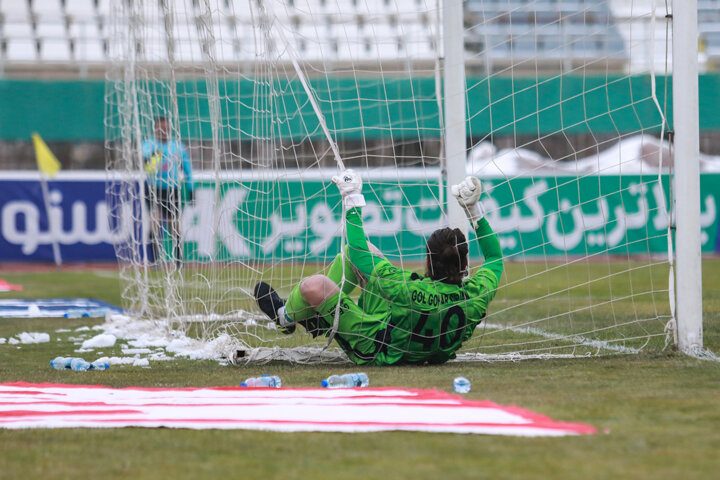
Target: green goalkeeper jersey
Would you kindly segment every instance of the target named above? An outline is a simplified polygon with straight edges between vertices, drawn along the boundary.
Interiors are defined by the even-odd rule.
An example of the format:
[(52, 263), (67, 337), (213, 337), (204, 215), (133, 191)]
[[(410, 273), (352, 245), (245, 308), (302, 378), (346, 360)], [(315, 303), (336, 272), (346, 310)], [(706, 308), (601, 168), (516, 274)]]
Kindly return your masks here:
[(453, 358), (463, 342), (472, 336), (474, 330), (484, 317), (489, 303), (494, 297), (503, 269), (502, 253), (498, 239), (484, 218), (477, 223), (475, 231), (486, 262), (472, 277), (466, 279), (459, 285), (436, 281), (396, 267), (386, 260), (371, 254), (363, 229), (360, 209), (354, 208), (347, 212), (347, 225), (350, 261), (369, 280), (360, 298), (359, 305), (366, 313), (381, 314), (386, 311), (388, 326), (382, 338), (390, 344), (385, 346), (385, 350), (394, 350), (401, 363), (441, 363)]

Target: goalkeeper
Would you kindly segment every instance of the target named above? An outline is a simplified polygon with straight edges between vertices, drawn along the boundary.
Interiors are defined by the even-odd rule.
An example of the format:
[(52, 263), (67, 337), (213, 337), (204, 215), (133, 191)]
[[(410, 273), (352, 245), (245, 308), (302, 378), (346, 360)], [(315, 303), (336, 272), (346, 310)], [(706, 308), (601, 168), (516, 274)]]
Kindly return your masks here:
[(163, 232), (169, 235), (172, 247), (172, 253), (178, 266), (182, 265), (183, 249), (180, 228), (180, 219), (184, 203), (193, 199), (192, 165), (185, 145), (180, 141), (171, 137), (172, 131), (170, 123), (166, 117), (160, 116), (155, 119), (154, 138), (143, 141), (142, 148), (146, 174), (145, 197), (147, 205), (152, 217), (151, 230), (151, 243), (154, 261), (159, 261), (161, 250)]
[[(398, 268), (385, 259), (380, 252), (368, 243), (362, 226), (361, 207), (365, 205), (360, 177), (350, 169), (333, 179), (342, 194), (347, 222), (348, 248), (344, 268), (341, 254), (332, 264), (327, 275), (312, 275), (295, 287), (286, 304), (266, 282), (255, 285), (254, 294), (260, 309), (278, 324), (283, 333), (292, 333), (297, 323), (303, 326), (314, 336), (328, 334), (333, 329), (336, 305), (341, 305), (335, 340), (355, 364), (389, 365), (399, 363), (420, 364), (424, 363), (439, 364), (455, 357), (455, 353), (472, 334), (485, 315), (489, 303), (494, 297), (503, 269), (503, 261), (499, 241), (481, 212), (478, 202), (481, 192), (481, 184), (477, 178), (470, 177), (450, 190), (463, 207), (476, 233), (485, 261), (477, 273), (466, 279), (468, 264), (468, 243), (460, 229), (441, 228), (435, 231), (427, 241), (426, 277)], [(356, 304), (348, 295), (358, 285), (364, 287)]]

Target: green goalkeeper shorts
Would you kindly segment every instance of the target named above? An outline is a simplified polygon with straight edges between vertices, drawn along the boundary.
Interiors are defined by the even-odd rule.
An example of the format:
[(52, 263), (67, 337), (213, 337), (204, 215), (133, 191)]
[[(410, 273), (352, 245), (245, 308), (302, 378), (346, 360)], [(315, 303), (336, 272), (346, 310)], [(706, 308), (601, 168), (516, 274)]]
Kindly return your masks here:
[[(393, 341), (396, 333), (390, 321), (389, 311), (374, 313), (367, 313), (361, 308), (346, 294), (339, 292), (318, 307), (317, 311), (321, 330), (329, 330), (333, 327), (338, 296), (340, 300), (340, 311), (337, 331), (334, 338), (343, 350), (354, 363), (361, 365), (389, 365), (397, 362), (402, 358), (404, 351), (393, 346)], [(399, 344), (396, 340), (395, 345)]]

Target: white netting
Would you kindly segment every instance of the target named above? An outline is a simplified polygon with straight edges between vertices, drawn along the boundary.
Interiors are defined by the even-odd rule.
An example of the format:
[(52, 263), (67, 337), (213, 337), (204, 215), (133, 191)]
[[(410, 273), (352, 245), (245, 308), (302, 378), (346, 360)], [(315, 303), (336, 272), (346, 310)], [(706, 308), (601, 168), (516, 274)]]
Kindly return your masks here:
[[(251, 290), (258, 281), (270, 282), (284, 298), (306, 276), (325, 271), (344, 245), (340, 197), (330, 178), (338, 171), (336, 155), (363, 175), (368, 206), (363, 210), (365, 229), (371, 241), (397, 266), (424, 273), (425, 238), (446, 222), (446, 189), (443, 156), (441, 3), (409, 0), (119, 0), (114, 3), (110, 27), (111, 67), (107, 98), (109, 196), (119, 216), (131, 211), (136, 227), (132, 241), (118, 246), (126, 303), (132, 317), (209, 342), (223, 335), (222, 355), (249, 360), (337, 361), (345, 358), (335, 343), (325, 351), (326, 338), (303, 334), (282, 335), (256, 307)], [(488, 193), (481, 200), (491, 226), (499, 235), (506, 262), (504, 277), (484, 321), (459, 352), (461, 360), (476, 360), (628, 353), (663, 348), (671, 312), (668, 297), (668, 187), (669, 147), (663, 140), (665, 99), (665, 60), (665, 6), (656, 11), (652, 2), (634, 2), (630, 10), (622, 2), (593, 0), (469, 0), (465, 5), (467, 172), (480, 176)], [(166, 201), (165, 221), (153, 190), (147, 203), (142, 183), (149, 174), (144, 143), (154, 137), (159, 117), (167, 118), (169, 137), (185, 145), (193, 167), (194, 201)], [(473, 235), (471, 242), (471, 274), (481, 265), (481, 257)], [(178, 193), (187, 180), (178, 174)]]

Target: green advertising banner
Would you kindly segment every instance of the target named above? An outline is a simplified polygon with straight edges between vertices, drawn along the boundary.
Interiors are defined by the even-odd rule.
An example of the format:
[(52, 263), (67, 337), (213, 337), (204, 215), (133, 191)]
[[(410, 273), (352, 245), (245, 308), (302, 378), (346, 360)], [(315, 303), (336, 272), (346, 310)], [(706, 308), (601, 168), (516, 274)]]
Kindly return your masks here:
[[(561, 131), (567, 134), (617, 134), (649, 129), (658, 133), (662, 122), (652, 97), (652, 78), (647, 75), (581, 75), (570, 73), (564, 75), (543, 77), (493, 76), (467, 78), (467, 135), (481, 138), (491, 132), (495, 135), (544, 135)], [(434, 76), (324, 77), (309, 80), (329, 127), (338, 139), (399, 138), (437, 138), (442, 136)], [(0, 140), (29, 140), (32, 133), (37, 132), (47, 141), (101, 141), (120, 137), (119, 105), (127, 105), (123, 82), (0, 79)], [(219, 80), (221, 136), (226, 140), (247, 139), (257, 136), (266, 137), (271, 131), (279, 138), (324, 138), (315, 113), (299, 81), (279, 81), (271, 84), (261, 79), (224, 77)], [(208, 87), (203, 79), (186, 79), (177, 82), (180, 137), (185, 141), (208, 140), (213, 138)], [(720, 130), (720, 73), (701, 74), (698, 79), (700, 128), (704, 131)], [(140, 109), (147, 122), (155, 115), (168, 114), (173, 94), (168, 82), (141, 82), (135, 86), (140, 92)], [(672, 105), (671, 78), (658, 76), (656, 91), (660, 105)], [(668, 121), (672, 126), (672, 114), (669, 110)]]
[[(668, 210), (668, 177), (626, 175), (579, 177), (535, 177), (485, 180), (481, 202), (491, 225), (498, 234), (505, 256), (561, 256), (666, 254), (667, 250)], [(186, 258), (199, 261), (244, 259), (325, 262), (340, 251), (342, 230), (340, 197), (328, 174), (319, 171), (311, 177), (292, 175), (271, 180), (241, 179), (222, 183), (216, 195), (214, 183), (206, 181), (197, 186), (194, 203), (183, 212)], [(365, 229), (369, 239), (391, 259), (418, 261), (424, 258), (426, 238), (436, 229), (445, 225), (437, 176), (429, 176), (425, 175), (385, 177), (371, 173), (364, 187), (367, 204), (363, 211)], [(703, 252), (719, 251), (717, 206), (720, 202), (720, 174), (707, 174), (701, 176), (701, 237)], [(475, 242), (471, 242), (471, 256), (480, 256)]]

